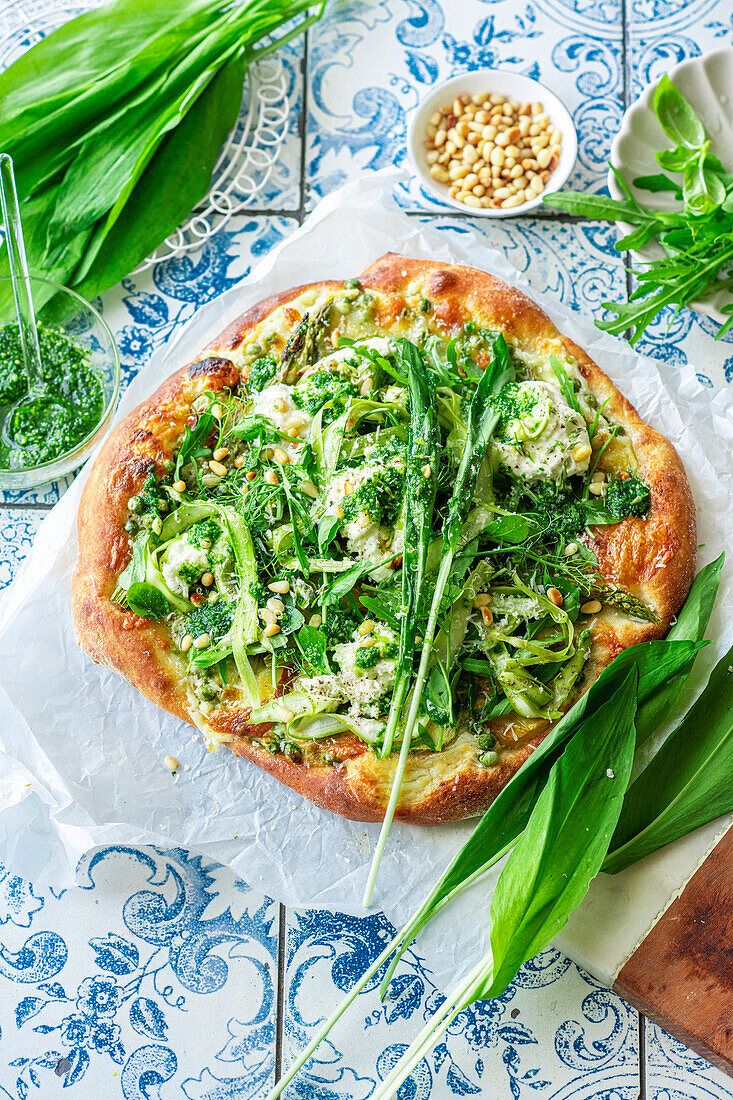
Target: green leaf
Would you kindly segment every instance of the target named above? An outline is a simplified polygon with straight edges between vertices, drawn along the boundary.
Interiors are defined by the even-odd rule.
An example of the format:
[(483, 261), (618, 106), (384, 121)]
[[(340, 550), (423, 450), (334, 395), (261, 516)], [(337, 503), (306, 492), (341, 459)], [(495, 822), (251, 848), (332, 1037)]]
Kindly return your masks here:
[(328, 639), (322, 631), (310, 625), (303, 625), (297, 635), (297, 643), (302, 653), (304, 658), (314, 675), (332, 673), (326, 653)]
[(556, 356), (550, 355), (550, 366), (557, 379), (563, 394), (569, 406), (577, 412), (579, 412), (580, 408), (574, 385), (564, 366)]
[(715, 667), (704, 690), (677, 728), (664, 743), (641, 774), (629, 788), (604, 869), (614, 873), (699, 827), (733, 810), (733, 664), (733, 647), (721, 659)]
[(699, 155), (698, 151), (685, 146), (677, 146), (676, 148), (668, 150), (662, 150), (655, 153), (655, 158), (659, 164), (663, 169), (677, 173), (684, 172), (688, 166), (696, 161)]
[(211, 452), (210, 448), (206, 446), (207, 439), (217, 426), (217, 422), (211, 413), (206, 412), (200, 415), (193, 429), (187, 425), (178, 453), (174, 475), (175, 479), (179, 479), (181, 468), (199, 458), (208, 456)]
[(514, 515), (499, 515), (484, 528), (481, 534), (499, 543), (518, 544), (524, 542), (535, 529), (536, 525), (531, 524), (527, 517), (516, 514)]
[(668, 177), (661, 174), (656, 174), (637, 177), (632, 181), (635, 187), (655, 193), (666, 192), (673, 192), (677, 198), (682, 198), (682, 191), (678, 184)]
[(260, 705), (260, 695), (258, 682), (245, 648), (258, 639), (259, 630), (257, 601), (251, 593), (250, 586), (257, 581), (257, 565), (250, 531), (240, 516), (229, 507), (221, 507), (221, 513), (227, 525), (234, 553), (239, 581), (239, 593), (232, 623), (232, 651), (241, 682), (243, 695), (249, 706), (256, 707)]
[(166, 616), (169, 611), (169, 605), (167, 600), (160, 590), (153, 585), (143, 581), (135, 581), (127, 588), (127, 601), (130, 608), (135, 614), (148, 619), (158, 620)]
[(331, 515), (324, 515), (319, 522), (317, 532), (317, 540), (319, 551), (322, 555), (325, 554), (329, 546), (338, 533), (342, 521), (337, 516)]
[(634, 723), (638, 677), (637, 669), (631, 669), (611, 699), (583, 721), (561, 757), (553, 764), (547, 782), (520, 837), (498, 879), (490, 910), (490, 935), (494, 969), (486, 984), (475, 990), (472, 999), (496, 997), (504, 991), (523, 963), (545, 948), (564, 927), (569, 916), (585, 896), (590, 882), (600, 869), (619, 815), (632, 764), (635, 738)]
[(221, 145), (237, 118), (241, 102), (244, 73), (242, 63), (237, 60), (224, 67), (204, 91), (178, 126), (166, 136), (145, 170), (120, 214), (94, 254), (90, 251), (73, 276), (72, 285), (83, 297), (92, 298), (119, 281), (157, 248), (180, 224), (207, 192)]
[(696, 113), (682, 94), (666, 74), (661, 79), (654, 93), (653, 102), (654, 111), (662, 128), (667, 136), (677, 144), (695, 148), (701, 147), (705, 141), (707, 136), (701, 121)]
[(657, 212), (647, 211), (628, 200), (616, 200), (606, 196), (589, 194), (582, 192), (562, 191), (541, 196), (547, 206), (560, 209), (574, 215), (612, 221), (622, 220), (634, 225), (638, 225), (657, 221), (661, 218)]

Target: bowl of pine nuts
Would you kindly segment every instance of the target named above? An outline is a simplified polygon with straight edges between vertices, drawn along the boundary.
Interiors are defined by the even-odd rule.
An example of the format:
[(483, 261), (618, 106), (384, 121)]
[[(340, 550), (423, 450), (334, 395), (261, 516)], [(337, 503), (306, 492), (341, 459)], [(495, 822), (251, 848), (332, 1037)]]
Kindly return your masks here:
[(541, 204), (543, 192), (559, 190), (571, 174), (577, 155), (577, 133), (571, 117), (561, 100), (540, 82), (507, 70), (483, 69), (453, 77), (432, 90), (415, 111), (408, 130), (408, 151), (412, 166), (423, 187), (439, 201), (468, 214), (489, 217), (505, 217), (526, 213)]

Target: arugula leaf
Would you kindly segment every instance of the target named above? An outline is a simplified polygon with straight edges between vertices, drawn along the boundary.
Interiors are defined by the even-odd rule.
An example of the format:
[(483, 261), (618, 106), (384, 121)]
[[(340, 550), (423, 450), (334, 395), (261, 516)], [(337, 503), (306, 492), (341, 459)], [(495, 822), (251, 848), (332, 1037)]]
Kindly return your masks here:
[(319, 553), (325, 554), (329, 546), (337, 535), (342, 521), (337, 516), (331, 515), (324, 515), (319, 522), (317, 532), (317, 541)]
[(199, 416), (193, 430), (187, 424), (176, 461), (174, 480), (180, 479), (180, 471), (186, 465), (211, 454), (211, 449), (205, 445), (209, 435), (217, 428), (217, 422), (211, 413), (205, 412)]

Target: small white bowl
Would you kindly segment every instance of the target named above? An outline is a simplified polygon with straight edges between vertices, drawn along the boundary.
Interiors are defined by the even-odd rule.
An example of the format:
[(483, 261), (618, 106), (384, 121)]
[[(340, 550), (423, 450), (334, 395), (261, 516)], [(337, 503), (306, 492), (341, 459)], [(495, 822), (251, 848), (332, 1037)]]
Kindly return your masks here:
[[(669, 77), (698, 114), (712, 142), (712, 150), (729, 170), (733, 160), (733, 48), (724, 48), (680, 64), (670, 71)], [(619, 171), (640, 203), (654, 210), (669, 211), (681, 209), (681, 204), (671, 193), (643, 191), (633, 186), (633, 180), (638, 177), (663, 172), (653, 155), (655, 151), (672, 147), (673, 143), (664, 133), (653, 110), (653, 96), (657, 86), (655, 80), (625, 112), (619, 132), (612, 143), (611, 162)], [(689, 303), (689, 308), (720, 323), (727, 319), (728, 314), (722, 312), (721, 307), (730, 302), (730, 291), (720, 291), (700, 300)], [(632, 254), (633, 262), (649, 262), (664, 256), (661, 247), (654, 242), (650, 242)], [(614, 199), (626, 198), (613, 173), (609, 169), (608, 180), (609, 192)], [(632, 226), (619, 221), (617, 225), (622, 235), (631, 232)], [(666, 173), (681, 183), (682, 176)]]
[(542, 204), (542, 193), (533, 199), (510, 209), (471, 207), (450, 197), (447, 185), (441, 184), (430, 176), (425, 147), (429, 119), (439, 108), (453, 101), (459, 94), (473, 95), (483, 93), (500, 94), (510, 99), (522, 102), (541, 102), (552, 123), (562, 134), (561, 158), (546, 187), (547, 192), (559, 190), (569, 177), (577, 156), (577, 133), (571, 117), (561, 100), (543, 84), (520, 74), (507, 70), (484, 68), (460, 74), (434, 87), (417, 107), (410, 122), (407, 138), (408, 153), (412, 167), (422, 186), (440, 202), (467, 214), (483, 217), (507, 217), (525, 213)]

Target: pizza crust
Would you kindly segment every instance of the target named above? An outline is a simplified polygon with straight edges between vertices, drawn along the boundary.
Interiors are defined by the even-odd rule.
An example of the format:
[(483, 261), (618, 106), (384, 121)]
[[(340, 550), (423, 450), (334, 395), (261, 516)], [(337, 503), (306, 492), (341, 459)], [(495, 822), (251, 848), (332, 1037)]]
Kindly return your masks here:
[[(696, 533), (694, 505), (682, 462), (669, 440), (643, 422), (634, 408), (582, 349), (560, 333), (538, 306), (519, 290), (479, 270), (386, 254), (359, 277), (364, 287), (391, 294), (377, 321), (389, 328), (408, 299), (428, 297), (434, 301), (434, 317), (447, 335), (455, 335), (469, 318), (500, 331), (524, 352), (544, 355), (564, 353), (574, 358), (591, 391), (631, 439), (640, 474), (652, 490), (650, 516), (596, 529), (591, 543), (605, 577), (653, 607), (658, 623), (635, 622), (607, 605), (592, 624), (593, 650), (584, 674), (583, 691), (624, 647), (664, 636), (685, 599), (695, 572)], [(232, 359), (245, 338), (277, 309), (308, 291), (319, 294), (341, 288), (341, 282), (322, 282), (294, 288), (264, 300), (237, 319), (203, 351), (201, 359), (178, 370), (112, 431), (95, 463), (82, 496), (78, 518), (79, 553), (72, 584), (72, 613), (77, 640), (91, 658), (117, 671), (152, 702), (194, 726), (202, 722), (189, 698), (179, 657), (158, 625), (124, 610), (110, 600), (119, 576), (130, 560), (130, 540), (124, 529), (128, 499), (140, 488), (152, 462), (160, 474), (191, 417), (191, 404), (201, 392), (236, 386), (241, 374)], [(268, 728), (247, 725), (248, 710), (232, 703), (220, 707), (206, 720), (230, 748), (322, 808), (356, 820), (377, 821), (383, 817), (396, 760), (380, 760), (357, 738), (346, 735), (338, 738), (339, 765), (310, 766), (268, 753), (252, 744), (252, 737)], [(459, 737), (445, 751), (410, 756), (395, 818), (415, 824), (434, 825), (481, 814), (550, 729), (549, 723), (533, 737), (502, 751), (499, 765), (487, 769), (478, 764), (471, 739)]]

